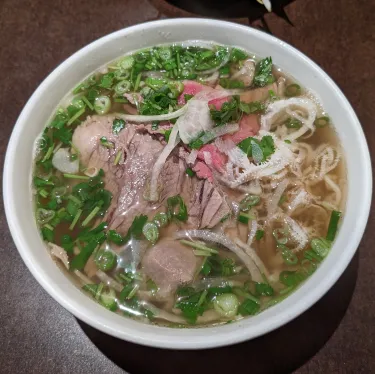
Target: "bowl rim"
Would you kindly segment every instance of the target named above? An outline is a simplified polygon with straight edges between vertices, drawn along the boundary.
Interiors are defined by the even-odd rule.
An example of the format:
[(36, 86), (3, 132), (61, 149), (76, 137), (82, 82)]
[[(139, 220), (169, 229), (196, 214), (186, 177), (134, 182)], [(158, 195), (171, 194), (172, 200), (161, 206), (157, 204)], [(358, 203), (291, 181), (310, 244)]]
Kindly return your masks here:
[[(3, 183), (3, 197), (6, 216), (12, 237), (23, 260), (34, 277), (45, 290), (61, 305), (75, 316), (91, 326), (105, 333), (131, 342), (153, 347), (176, 349), (201, 349), (218, 347), (237, 343), (263, 335), (291, 321), (309, 308), (321, 298), (333, 285), (345, 270), (356, 251), (364, 232), (367, 223), (370, 210), (372, 193), (372, 170), (369, 149), (361, 125), (352, 107), (342, 92), (331, 78), (313, 61), (297, 49), (275, 37), (256, 29), (226, 21), (201, 18), (176, 18), (143, 23), (128, 27), (109, 34), (94, 41), (80, 49), (55, 68), (36, 89), (22, 110), (13, 129), (8, 145), (4, 164)], [(68, 293), (64, 294), (57, 292), (41, 270), (34, 256), (30, 255), (26, 238), (18, 232), (18, 222), (17, 215), (12, 212), (12, 204), (15, 199), (12, 189), (12, 181), (13, 160), (17, 149), (17, 143), (28, 115), (46, 86), (55, 79), (65, 67), (84, 56), (89, 51), (99, 47), (112, 39), (123, 36), (131, 32), (139, 32), (146, 27), (162, 25), (175, 25), (183, 23), (188, 26), (195, 26), (199, 24), (211, 24), (217, 27), (230, 27), (244, 30), (251, 35), (255, 35), (260, 39), (267, 39), (275, 43), (280, 43), (288, 49), (288, 53), (303, 60), (330, 84), (331, 88), (343, 103), (350, 116), (349, 121), (355, 124), (355, 130), (362, 149), (361, 158), (364, 164), (364, 175), (362, 195), (363, 202), (359, 212), (356, 229), (348, 243), (349, 248), (336, 265), (335, 271), (324, 277), (320, 287), (315, 287), (309, 294), (299, 298), (293, 307), (293, 311), (287, 310), (261, 326), (256, 326), (234, 334), (226, 333), (222, 327), (213, 329), (215, 336), (206, 340), (201, 336), (191, 339), (192, 335), (186, 336), (157, 336), (162, 328), (155, 326), (154, 332), (140, 332), (131, 328), (126, 331), (119, 331), (110, 323), (109, 319), (96, 318), (95, 313), (85, 313), (89, 311), (72, 300)], [(183, 329), (179, 331), (196, 331), (202, 329)]]

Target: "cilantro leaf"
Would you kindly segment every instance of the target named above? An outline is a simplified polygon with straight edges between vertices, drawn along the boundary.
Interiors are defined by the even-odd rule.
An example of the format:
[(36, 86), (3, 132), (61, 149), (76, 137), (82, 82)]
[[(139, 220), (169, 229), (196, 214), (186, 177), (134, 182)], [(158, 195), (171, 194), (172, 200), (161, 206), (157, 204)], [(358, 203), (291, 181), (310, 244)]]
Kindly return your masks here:
[(273, 140), (272, 136), (268, 135), (262, 137), (260, 141), (252, 137), (247, 138), (242, 141), (238, 144), (238, 147), (248, 155), (248, 157), (253, 157), (253, 143), (257, 144), (260, 148), (263, 154), (263, 158), (260, 161), (262, 162), (267, 160), (267, 158), (275, 152), (274, 140)]
[(270, 57), (266, 57), (268, 58), (263, 59), (256, 64), (255, 74), (253, 83), (255, 87), (263, 87), (274, 82), (276, 80), (275, 79), (272, 74), (272, 58)]
[(133, 237), (136, 239), (140, 239), (142, 235), (142, 230), (148, 219), (147, 215), (141, 215), (135, 217), (128, 231), (126, 237), (125, 235), (124, 240), (125, 244), (127, 242)]
[(223, 104), (220, 110), (217, 110), (215, 107), (211, 108), (210, 112), (212, 120), (219, 126), (223, 125), (229, 122), (237, 122), (241, 119), (242, 112), (239, 107), (240, 100), (238, 96), (234, 96), (231, 101), (223, 103)]
[(261, 240), (264, 236), (264, 230), (257, 230), (255, 235), (255, 239), (257, 240)]

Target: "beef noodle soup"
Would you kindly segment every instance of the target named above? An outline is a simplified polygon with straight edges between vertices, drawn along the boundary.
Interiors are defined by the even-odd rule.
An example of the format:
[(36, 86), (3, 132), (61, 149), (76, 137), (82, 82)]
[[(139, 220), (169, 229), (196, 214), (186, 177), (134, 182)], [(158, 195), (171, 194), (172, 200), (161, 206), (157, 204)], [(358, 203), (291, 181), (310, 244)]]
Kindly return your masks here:
[(286, 298), (312, 274), (328, 254), (336, 235), (345, 200), (346, 176), (341, 151), (333, 125), (315, 96), (291, 77), (274, 66), (271, 57), (260, 58), (240, 49), (207, 42), (191, 41), (176, 45), (164, 45), (126, 55), (102, 67), (82, 82), (65, 98), (36, 143), (33, 182), (36, 221), (48, 249), (61, 268), (72, 276), (85, 293), (111, 311), (146, 322), (176, 327), (203, 326), (226, 323), (255, 315)]

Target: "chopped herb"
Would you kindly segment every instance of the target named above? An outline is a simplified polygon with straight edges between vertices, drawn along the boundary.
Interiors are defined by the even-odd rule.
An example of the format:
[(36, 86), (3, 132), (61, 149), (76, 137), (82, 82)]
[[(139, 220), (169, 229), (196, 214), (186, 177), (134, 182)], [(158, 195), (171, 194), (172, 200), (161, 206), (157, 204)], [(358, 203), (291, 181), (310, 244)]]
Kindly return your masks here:
[(243, 316), (254, 315), (258, 313), (260, 309), (260, 304), (250, 299), (245, 299), (240, 305), (238, 309), (239, 314), (240, 314)]
[(100, 138), (100, 141), (103, 146), (107, 148), (114, 148), (114, 144), (113, 143), (108, 141), (106, 137), (104, 137), (104, 136)]
[(191, 168), (187, 168), (185, 172), (186, 172), (186, 173), (189, 177), (193, 177), (195, 174), (195, 173)]
[(179, 195), (175, 195), (177, 196), (169, 197), (167, 200), (168, 212), (171, 217), (174, 217), (180, 221), (186, 221), (188, 218), (187, 208), (181, 196)]
[(109, 230), (107, 234), (107, 237), (108, 241), (112, 242), (118, 245), (120, 245), (124, 243), (124, 240), (122, 236), (115, 230)]
[(258, 101), (254, 101), (249, 103), (241, 102), (239, 104), (239, 109), (243, 112), (247, 114), (258, 113), (263, 112), (265, 109), (265, 105), (262, 103)]
[(274, 293), (274, 289), (267, 283), (255, 283), (255, 289), (256, 295), (261, 296), (272, 296)]
[(219, 83), (219, 85), (226, 89), (231, 89), (244, 88), (245, 86), (243, 82), (241, 81), (234, 80), (227, 78), (220, 78)]
[(149, 218), (145, 215), (141, 215), (135, 217), (128, 231), (126, 236), (124, 238), (124, 243), (128, 242), (131, 238), (137, 239), (137, 240), (141, 239), (142, 235), (143, 226), (145, 225), (148, 219)]
[(260, 147), (261, 151), (262, 149), (263, 157), (261, 161), (262, 162), (266, 161), (269, 156), (273, 154), (275, 150), (274, 141), (272, 137), (273, 136), (267, 135), (262, 137), (260, 141), (252, 137), (245, 139), (238, 144), (238, 147), (246, 153), (249, 157), (253, 156), (252, 142), (256, 143)]
[(274, 82), (275, 80), (274, 76), (272, 74), (272, 58), (270, 57), (266, 57), (268, 58), (263, 59), (256, 64), (255, 74), (254, 78), (253, 83), (255, 87), (263, 87)]
[(194, 95), (188, 94), (184, 94), (185, 103), (186, 102), (188, 102), (192, 97), (193, 99)]
[(314, 121), (314, 125), (318, 128), (321, 128), (326, 126), (329, 125), (330, 121), (329, 117), (325, 116), (321, 117), (319, 117)]
[(301, 87), (297, 84), (290, 84), (292, 85), (288, 85), (285, 90), (285, 96), (290, 97), (299, 96), (301, 93)]
[(255, 239), (257, 240), (261, 240), (263, 238), (265, 233), (264, 234), (264, 230), (257, 230), (255, 235)]
[(169, 142), (169, 139), (172, 129), (167, 129), (169, 130), (165, 130), (164, 136), (167, 143)]
[(217, 110), (215, 107), (211, 108), (210, 113), (212, 119), (217, 126), (223, 125), (229, 122), (237, 122), (241, 119), (242, 111), (239, 106), (240, 105), (239, 96), (234, 96), (230, 101), (223, 103), (220, 110)]
[(121, 130), (125, 128), (125, 121), (122, 119), (118, 119), (116, 118), (113, 120), (112, 129), (113, 134), (118, 135)]
[(299, 120), (295, 118), (289, 118), (285, 123), (286, 127), (289, 128), (298, 129), (302, 127), (302, 122)]

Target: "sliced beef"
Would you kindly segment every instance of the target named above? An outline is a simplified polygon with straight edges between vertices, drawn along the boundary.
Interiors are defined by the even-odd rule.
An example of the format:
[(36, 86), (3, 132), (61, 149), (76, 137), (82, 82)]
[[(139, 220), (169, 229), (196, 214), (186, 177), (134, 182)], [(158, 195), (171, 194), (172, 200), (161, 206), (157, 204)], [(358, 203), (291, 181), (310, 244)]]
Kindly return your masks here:
[(167, 160), (161, 173), (159, 178), (162, 188), (160, 193), (159, 202), (162, 203), (169, 197), (181, 194), (182, 189), (182, 185), (184, 181), (185, 177), (185, 173), (186, 167), (184, 162), (176, 154), (172, 154)]
[(247, 91), (240, 95), (240, 100), (244, 102), (248, 103), (256, 101), (264, 101), (268, 99), (269, 97), (269, 91), (271, 90), (276, 93), (277, 93), (277, 85), (278, 84), (274, 83), (263, 87)]
[(170, 239), (160, 241), (148, 250), (143, 258), (142, 263), (145, 274), (151, 278), (161, 290), (159, 292), (163, 294), (175, 291), (179, 285), (190, 282), (193, 280), (199, 261), (190, 248), (185, 247), (177, 241)]
[[(121, 234), (126, 234), (135, 216), (149, 212), (151, 208), (147, 201), (143, 199), (144, 188), (149, 177), (153, 166), (163, 147), (161, 143), (153, 138), (148, 134), (139, 133), (136, 126), (129, 124), (117, 135), (112, 134), (112, 128), (113, 116), (92, 116), (76, 129), (73, 138), (73, 144), (80, 150), (80, 160), (82, 164), (88, 167), (102, 168), (105, 173), (105, 188), (109, 190), (113, 196), (111, 205), (107, 212), (105, 219), (109, 222), (110, 228), (116, 228)], [(113, 144), (113, 148), (102, 147), (100, 140), (103, 136)], [(114, 165), (115, 157), (120, 150), (125, 155), (118, 165)]]
[(188, 222), (188, 226), (196, 228), (212, 228), (218, 224), (226, 216), (231, 212), (231, 210), (224, 197), (220, 189), (207, 180), (199, 180), (195, 178), (191, 180), (190, 193), (183, 192), (183, 197), (187, 205), (189, 217)]

